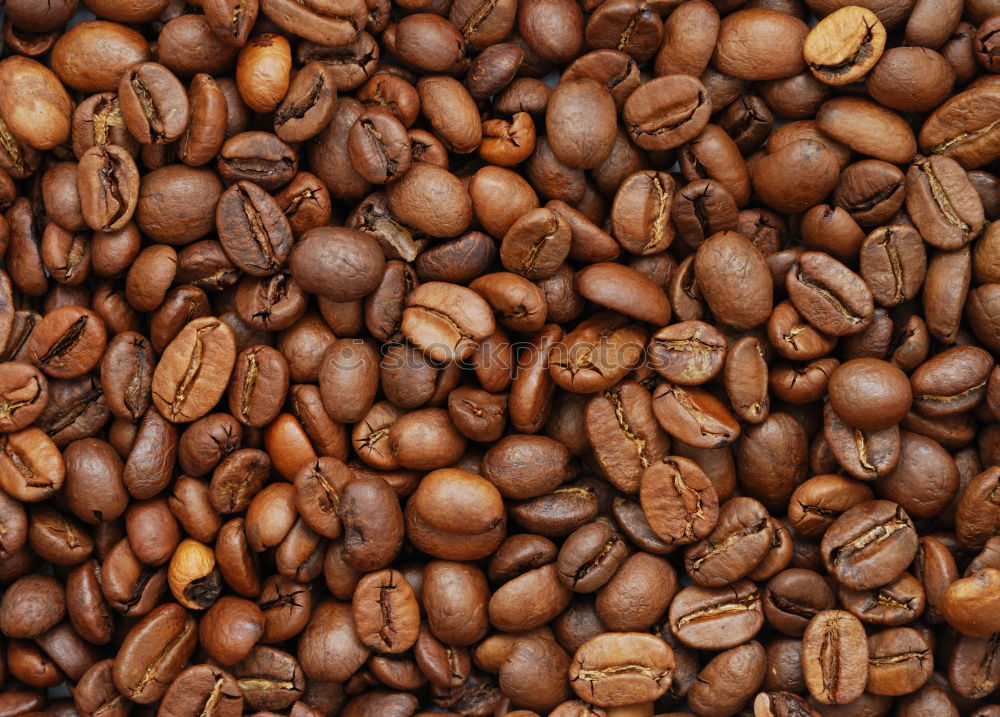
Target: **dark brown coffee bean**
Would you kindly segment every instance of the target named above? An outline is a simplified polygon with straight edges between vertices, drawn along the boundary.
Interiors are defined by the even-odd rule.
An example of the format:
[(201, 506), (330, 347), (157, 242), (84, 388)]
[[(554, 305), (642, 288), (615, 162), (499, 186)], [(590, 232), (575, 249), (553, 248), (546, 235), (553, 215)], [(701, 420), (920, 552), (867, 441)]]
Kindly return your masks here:
[(265, 132), (243, 132), (227, 139), (221, 149), (217, 163), (217, 168), (224, 181), (229, 184), (244, 180), (254, 182), (266, 191), (274, 191), (288, 183), (296, 173), (298, 161), (295, 151), (275, 135)]
[(147, 704), (161, 698), (169, 685), (181, 671), (185, 663), (193, 653), (197, 642), (197, 633), (194, 620), (183, 608), (175, 604), (165, 604), (151, 612), (128, 633), (114, 662), (113, 675), (116, 686), (133, 701)]
[(842, 606), (864, 622), (879, 625), (899, 626), (911, 623), (925, 611), (926, 595), (919, 581), (911, 573), (904, 572), (894, 580), (884, 585), (866, 590), (856, 590), (840, 587), (838, 593)]
[(395, 557), (401, 546), (404, 532), (402, 514), (397, 497), (386, 482), (372, 479), (350, 481), (343, 489), (338, 513), (344, 530), (344, 560), (350, 565), (360, 570), (375, 570), (384, 567)]
[(292, 242), (291, 230), (286, 218), (275, 200), (252, 182), (241, 181), (228, 188), (221, 196), (216, 211), (216, 224), (221, 247), (234, 266), (254, 276), (266, 276), (274, 273), (288, 257)]
[(348, 138), (348, 150), (351, 161), (358, 173), (368, 181), (377, 184), (386, 184), (397, 179), (409, 169), (412, 159), (412, 153), (410, 139), (405, 126), (387, 110), (371, 108), (361, 115), (352, 126)]
[(92, 665), (80, 679), (74, 692), (74, 702), (78, 710), (89, 715), (98, 713), (106, 714), (110, 717), (123, 717), (128, 714), (129, 708), (126, 699), (118, 690), (113, 680), (112, 675), (114, 659), (106, 659)]
[(804, 252), (788, 272), (786, 284), (792, 302), (805, 319), (819, 330), (829, 335), (840, 336), (858, 333), (867, 327), (873, 313), (872, 292), (860, 277), (829, 256), (820, 252)]
[(337, 104), (336, 81), (331, 70), (321, 62), (309, 62), (292, 79), (285, 95), (275, 112), (274, 129), (279, 138), (286, 142), (300, 142), (314, 137), (325, 127), (332, 117)]
[(200, 664), (188, 668), (179, 674), (163, 697), (161, 705), (164, 710), (176, 715), (190, 715), (203, 714), (214, 717), (235, 717), (242, 712), (243, 697), (237, 685), (236, 679), (228, 672), (207, 664)]
[(624, 540), (609, 526), (602, 522), (593, 522), (578, 529), (569, 536), (560, 550), (556, 564), (560, 581), (570, 589), (578, 593), (594, 592), (609, 580), (626, 556), (626, 546)]
[(237, 680), (237, 684), (246, 704), (256, 709), (285, 709), (301, 697), (305, 688), (306, 678), (297, 660), (293, 655), (269, 646), (255, 646), (247, 657), (232, 669)]

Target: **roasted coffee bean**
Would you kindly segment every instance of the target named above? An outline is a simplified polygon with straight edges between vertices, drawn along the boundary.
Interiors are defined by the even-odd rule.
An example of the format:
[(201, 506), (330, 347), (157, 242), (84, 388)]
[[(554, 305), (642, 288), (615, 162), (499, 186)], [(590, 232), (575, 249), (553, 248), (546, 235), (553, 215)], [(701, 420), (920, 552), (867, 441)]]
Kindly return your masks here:
[(710, 587), (717, 587), (732, 583), (750, 573), (762, 560), (771, 543), (774, 529), (766, 510), (759, 502), (751, 498), (733, 498), (721, 507), (718, 519), (712, 532), (685, 550), (685, 569), (696, 583)]
[(366, 574), (354, 591), (353, 606), (355, 621), (360, 639), (371, 648), (383, 653), (396, 653), (405, 652), (416, 642), (420, 625), (419, 605), (411, 587), (402, 574), (393, 570), (383, 570)]
[(285, 216), (275, 200), (252, 182), (241, 181), (228, 188), (219, 199), (216, 211), (216, 224), (222, 248), (234, 266), (253, 276), (266, 276), (274, 273), (288, 258), (292, 242), (291, 229)]
[(903, 625), (911, 623), (925, 611), (926, 595), (922, 587), (912, 574), (905, 572), (894, 580), (884, 585), (868, 590), (853, 590), (841, 587), (838, 591), (838, 596), (842, 605), (864, 622), (880, 625)]
[(205, 713), (222, 717), (233, 717), (241, 712), (243, 701), (243, 697), (233, 676), (225, 671), (207, 664), (200, 664), (188, 668), (179, 674), (165, 694), (162, 701), (163, 709), (168, 710), (173, 714), (186, 715)]
[(908, 515), (896, 504), (890, 501), (876, 500), (861, 503), (843, 513), (824, 535), (822, 543), (824, 564), (844, 587), (855, 589), (871, 588), (890, 581), (905, 569), (916, 553), (917, 547), (916, 533)]
[(847, 704), (860, 697), (868, 680), (869, 654), (863, 627), (859, 620), (849, 613), (839, 610), (827, 610), (819, 613), (810, 620), (803, 636), (802, 666), (806, 684), (811, 695), (823, 704)]
[(669, 646), (657, 637), (638, 633), (601, 634), (587, 642), (578, 649), (570, 666), (569, 675), (570, 684), (577, 695), (599, 706), (612, 707), (654, 700), (663, 694), (669, 686), (674, 666), (674, 655)]
[(747, 580), (742, 580), (724, 588), (710, 588), (694, 585), (685, 588), (678, 593), (671, 605), (669, 613), (670, 628), (675, 637), (684, 644), (697, 649), (721, 650), (731, 648), (752, 638), (764, 624), (760, 595), (753, 583)]
[[(125, 715), (135, 702), (171, 714), (328, 716), (448, 714), (587, 715), (717, 714), (992, 715), (989, 699), (1000, 679), (996, 619), (1000, 368), (997, 177), (989, 170), (1000, 155), (994, 0), (910, 0), (849, 6), (835, 0), (585, 0), (454, 0), (200, 0), (196, 2), (84, 0), (95, 19), (78, 22), (76, 0), (6, 0), (0, 92), (0, 563), (6, 660), (0, 660), (0, 711)], [(41, 695), (71, 683), (74, 701)]]
[(178, 675), (194, 651), (197, 641), (197, 633), (194, 620), (183, 608), (176, 604), (165, 604), (152, 611), (128, 633), (114, 662), (113, 676), (116, 687), (133, 701), (147, 704), (161, 698), (169, 685)]
[(664, 430), (678, 440), (700, 448), (713, 448), (727, 445), (736, 439), (740, 431), (739, 425), (722, 402), (706, 391), (664, 382), (659, 385), (653, 395), (653, 411)]
[(164, 416), (172, 422), (191, 422), (203, 416), (216, 404), (226, 388), (235, 360), (235, 336), (228, 326), (214, 317), (208, 317), (190, 322), (165, 350), (152, 379), (153, 402)]
[(886, 30), (877, 16), (869, 10), (851, 6), (830, 14), (821, 21), (808, 35), (803, 46), (803, 53), (810, 70), (817, 79), (829, 85), (845, 85), (860, 79), (874, 67), (881, 56), (886, 40)]
[(679, 146), (696, 136), (704, 127), (711, 112), (712, 106), (706, 88), (697, 79), (687, 75), (668, 75), (644, 84), (629, 96), (623, 109), (623, 115), (629, 135), (641, 148), (649, 150), (665, 150)]
[(951, 250), (960, 248), (978, 235), (983, 226), (984, 218), (981, 200), (969, 181), (961, 165), (953, 159), (945, 156), (933, 156), (913, 162), (907, 174), (906, 206), (914, 224), (926, 241), (937, 248)]
[(609, 389), (588, 401), (584, 415), (584, 426), (598, 463), (604, 470), (612, 484), (628, 493), (635, 493), (639, 488), (644, 471), (664, 458), (669, 449), (669, 440), (654, 418), (650, 395), (639, 383), (626, 382)]
[(872, 292), (860, 277), (829, 256), (821, 252), (804, 252), (788, 272), (786, 284), (791, 301), (806, 320), (819, 330), (829, 335), (840, 336), (858, 333), (864, 330), (871, 320), (873, 309)]
[(132, 67), (123, 74), (118, 86), (118, 93), (123, 120), (131, 133), (144, 144), (155, 144), (168, 143), (180, 137), (189, 124), (189, 105), (184, 87), (169, 69), (157, 63), (147, 62)]

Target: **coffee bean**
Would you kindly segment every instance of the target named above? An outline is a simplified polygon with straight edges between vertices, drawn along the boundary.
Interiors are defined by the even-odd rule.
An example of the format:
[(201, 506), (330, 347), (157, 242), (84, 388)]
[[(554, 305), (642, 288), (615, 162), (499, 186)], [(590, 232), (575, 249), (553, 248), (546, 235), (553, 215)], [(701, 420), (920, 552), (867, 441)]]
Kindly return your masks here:
[(222, 717), (233, 717), (241, 712), (243, 699), (234, 677), (223, 670), (206, 664), (191, 666), (180, 673), (168, 689), (163, 698), (165, 708), (176, 714), (204, 714)]
[(721, 650), (733, 647), (753, 637), (763, 625), (764, 619), (761, 604), (761, 597), (754, 584), (747, 580), (742, 580), (724, 588), (711, 588), (694, 585), (685, 588), (678, 593), (671, 605), (669, 613), (670, 627), (675, 637), (686, 645), (699, 649)]
[(627, 100), (623, 109), (623, 115), (629, 135), (637, 145), (648, 150), (665, 150), (679, 146), (697, 135), (704, 127), (711, 112), (711, 104), (705, 87), (696, 79), (686, 75), (668, 75), (643, 84)]
[(872, 12), (863, 8), (851, 7), (841, 9), (825, 17), (808, 35), (803, 46), (803, 54), (813, 75), (826, 84), (835, 85), (849, 84), (861, 78), (876, 65), (882, 53), (886, 40), (886, 31), (878, 17)]
[(866, 623), (895, 626), (908, 624), (925, 611), (926, 595), (920, 583), (912, 574), (905, 572), (887, 584), (866, 590), (853, 590), (842, 587), (838, 590), (838, 596), (843, 607)]
[(228, 326), (212, 316), (190, 322), (166, 349), (153, 375), (152, 384), (153, 402), (164, 416), (173, 422), (191, 422), (205, 415), (218, 401), (225, 389), (235, 360), (235, 336)]
[(823, 704), (847, 704), (861, 696), (867, 682), (869, 655), (864, 630), (859, 620), (849, 613), (838, 610), (826, 610), (815, 615), (810, 621), (803, 636), (803, 655), (802, 664), (805, 681), (811, 695)]
[(998, 131), (988, 118), (992, 108), (1000, 98), (997, 89), (990, 85), (981, 85), (955, 95), (933, 111), (921, 128), (919, 138), (921, 151), (932, 154), (942, 154), (955, 160), (966, 169), (976, 168), (993, 160), (996, 153), (995, 138)]
[(933, 246), (943, 249), (959, 249), (978, 235), (983, 225), (982, 203), (978, 195), (972, 187), (959, 163), (949, 157), (934, 156), (915, 161), (907, 173), (907, 209), (921, 235)]
[[(0, 506), (1, 631), (8, 639), (0, 712), (125, 713), (133, 702), (176, 713), (330, 715), (621, 713), (769, 714), (985, 714), (999, 679), (995, 619), (1000, 392), (997, 192), (992, 0), (922, 0), (853, 8), (826, 1), (687, 2), (455, 0), (450, 7), (392, 0), (203, 0), (195, 13), (163, 0), (85, 0), (93, 19), (79, 22), (75, 0), (5, 0), (7, 56), (0, 72)], [(40, 692), (71, 683), (73, 703)]]
[(149, 61), (132, 67), (122, 76), (118, 89), (124, 123), (131, 133), (144, 144), (158, 144), (171, 142), (179, 137), (187, 127), (189, 120), (189, 108), (186, 92), (177, 78), (165, 66)]
[(127, 634), (115, 659), (112, 673), (115, 685), (131, 700), (146, 704), (160, 699), (193, 653), (197, 642), (197, 633), (194, 620), (183, 608), (176, 604), (164, 604), (151, 612)]
[(841, 584), (852, 589), (865, 589), (886, 583), (905, 569), (916, 553), (917, 545), (915, 530), (907, 514), (896, 504), (889, 501), (876, 500), (861, 503), (842, 514), (825, 534), (822, 543), (824, 563)]
[(275, 200), (251, 182), (241, 181), (227, 189), (220, 197), (216, 212), (216, 224), (222, 248), (234, 266), (253, 276), (264, 276), (273, 274), (288, 257), (292, 240), (290, 226)]
[(674, 665), (674, 656), (668, 645), (655, 636), (635, 633), (624, 633), (619, 635), (609, 634), (599, 635), (581, 646), (573, 657), (569, 672), (570, 685), (579, 696), (600, 706), (611, 707), (652, 700), (663, 694), (669, 686)]

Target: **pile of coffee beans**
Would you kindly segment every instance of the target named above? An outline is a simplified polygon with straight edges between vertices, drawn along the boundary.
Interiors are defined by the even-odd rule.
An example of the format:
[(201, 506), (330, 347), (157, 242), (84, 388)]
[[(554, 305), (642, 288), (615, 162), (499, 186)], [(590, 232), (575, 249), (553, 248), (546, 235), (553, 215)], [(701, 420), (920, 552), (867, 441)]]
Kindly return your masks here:
[(580, 0), (5, 0), (0, 86), (0, 717), (417, 717), (673, 717), (1000, 717), (1000, 140), (1000, 0)]

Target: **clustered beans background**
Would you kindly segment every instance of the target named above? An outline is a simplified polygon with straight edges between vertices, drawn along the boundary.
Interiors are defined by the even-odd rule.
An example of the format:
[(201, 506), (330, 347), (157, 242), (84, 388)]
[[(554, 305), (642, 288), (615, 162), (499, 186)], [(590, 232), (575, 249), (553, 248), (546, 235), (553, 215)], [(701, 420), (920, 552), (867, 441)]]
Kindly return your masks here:
[(532, 716), (999, 717), (1000, 694), (1000, 222), (1000, 21), (1000, 0), (430, 0), (66, 0), (5, 0), (0, 90), (0, 715), (220, 717)]

